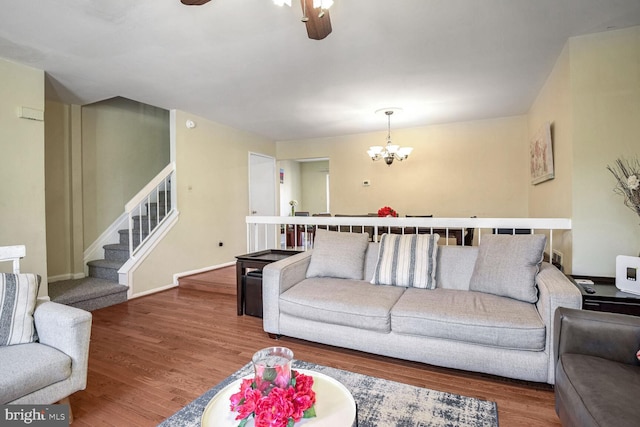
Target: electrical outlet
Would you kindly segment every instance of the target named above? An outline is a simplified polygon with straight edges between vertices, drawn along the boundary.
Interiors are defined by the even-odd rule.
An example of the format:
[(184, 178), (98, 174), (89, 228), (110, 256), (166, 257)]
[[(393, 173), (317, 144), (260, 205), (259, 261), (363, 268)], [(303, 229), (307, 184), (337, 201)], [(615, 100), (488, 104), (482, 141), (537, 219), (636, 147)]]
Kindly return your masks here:
[(562, 267), (563, 263), (563, 256), (562, 252), (559, 251), (554, 249), (553, 252), (552, 262), (555, 264), (561, 265)]

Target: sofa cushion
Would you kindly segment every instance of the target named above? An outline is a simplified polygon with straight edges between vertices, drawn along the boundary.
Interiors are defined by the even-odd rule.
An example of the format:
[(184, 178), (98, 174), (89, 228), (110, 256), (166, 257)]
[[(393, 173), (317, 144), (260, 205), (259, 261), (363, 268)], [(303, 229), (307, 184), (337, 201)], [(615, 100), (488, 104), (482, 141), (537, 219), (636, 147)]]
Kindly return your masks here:
[(581, 354), (564, 353), (560, 357), (556, 371), (555, 391), (564, 425), (564, 417), (568, 417), (574, 425), (587, 426), (638, 426), (638, 405), (637, 401), (640, 394), (640, 366), (621, 363), (593, 356)]
[(535, 277), (543, 258), (543, 253), (546, 242), (546, 236), (541, 234), (532, 234), (530, 235), (491, 235), (483, 236), (479, 247), (479, 251), (470, 283), (470, 290), (490, 293), (532, 303), (536, 302), (538, 298), (537, 289), (535, 282)]
[(450, 289), (469, 290), (470, 281), (475, 265), (478, 253), (478, 246), (465, 246), (449, 245), (447, 246), (439, 246), (438, 249), (436, 279), (437, 287), (440, 288)]
[(0, 360), (2, 360), (2, 375), (0, 375), (0, 404), (7, 403), (45, 387), (66, 379), (71, 375), (71, 367), (72, 361), (70, 357), (55, 349), (46, 345), (37, 343), (24, 344), (0, 347)]
[(545, 350), (545, 327), (534, 305), (511, 299), (478, 292), (443, 289), (439, 288), (431, 291), (416, 289), (408, 289), (400, 298), (391, 311), (392, 331), (396, 333), (468, 342), (500, 348), (536, 351)]
[(38, 276), (34, 274), (22, 274), (0, 273), (0, 346), (4, 346), (29, 343), (33, 342), (37, 340), (37, 335), (34, 324), (33, 313), (35, 308), (39, 284)]
[(306, 275), (307, 278), (316, 277), (330, 277), (361, 280), (363, 279), (365, 254), (368, 244), (369, 234), (326, 231), (328, 230), (318, 229), (315, 234), (313, 250)]
[(280, 312), (301, 318), (322, 322), (382, 332), (390, 332), (389, 312), (406, 288), (386, 286), (377, 286), (364, 281), (327, 278), (311, 278), (306, 279), (284, 292), (280, 297)]
[(436, 285), (436, 263), (438, 234), (419, 234), (401, 235), (384, 233), (380, 244), (378, 258), (373, 278), (371, 282), (372, 284), (433, 289)]

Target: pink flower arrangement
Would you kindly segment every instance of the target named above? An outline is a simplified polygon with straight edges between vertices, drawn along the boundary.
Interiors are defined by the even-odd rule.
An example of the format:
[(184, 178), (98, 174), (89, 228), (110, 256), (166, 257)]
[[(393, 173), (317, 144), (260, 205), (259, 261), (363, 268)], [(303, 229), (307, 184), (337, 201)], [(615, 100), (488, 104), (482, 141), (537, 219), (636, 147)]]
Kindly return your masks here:
[(379, 209), (378, 212), (378, 217), (397, 217), (398, 215), (396, 211), (390, 207), (388, 206), (383, 206), (385, 207)]
[[(282, 375), (276, 374), (274, 379), (265, 378), (261, 375), (259, 380), (251, 379), (245, 379), (241, 382), (240, 391), (230, 396), (231, 410), (238, 413), (235, 420), (241, 420), (238, 427), (244, 427), (252, 414), (255, 418), (255, 427), (291, 427), (303, 418), (311, 418), (316, 416), (314, 407), (316, 398), (315, 393), (312, 389), (313, 383), (312, 377), (293, 371), (288, 385)], [(284, 386), (279, 386), (284, 380)], [(278, 380), (279, 375), (282, 379)]]

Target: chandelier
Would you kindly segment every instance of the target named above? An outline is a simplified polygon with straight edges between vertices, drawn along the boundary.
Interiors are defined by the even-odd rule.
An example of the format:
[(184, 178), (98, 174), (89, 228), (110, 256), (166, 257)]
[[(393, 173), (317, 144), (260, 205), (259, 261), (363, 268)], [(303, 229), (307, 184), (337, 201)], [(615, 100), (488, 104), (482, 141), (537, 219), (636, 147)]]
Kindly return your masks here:
[(412, 147), (401, 147), (398, 145), (392, 144), (390, 134), (390, 118), (394, 111), (392, 110), (385, 110), (384, 112), (388, 119), (388, 133), (386, 146), (371, 146), (367, 152), (373, 161), (384, 159), (385, 163), (390, 166), (394, 160), (402, 161), (408, 158), (413, 149)]

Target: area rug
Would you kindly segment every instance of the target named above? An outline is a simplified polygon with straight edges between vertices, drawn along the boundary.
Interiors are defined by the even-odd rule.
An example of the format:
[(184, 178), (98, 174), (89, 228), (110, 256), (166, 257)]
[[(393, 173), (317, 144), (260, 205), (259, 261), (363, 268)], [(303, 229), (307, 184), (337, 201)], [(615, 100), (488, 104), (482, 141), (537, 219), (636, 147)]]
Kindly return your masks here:
[[(350, 389), (357, 406), (357, 427), (475, 427), (491, 427), (498, 426), (497, 404), (493, 402), (422, 388), (301, 361), (295, 360), (292, 368), (313, 370), (334, 378)], [(251, 374), (254, 370), (249, 363), (160, 424), (161, 427), (199, 427), (203, 411), (210, 400), (228, 384), (243, 376)]]

